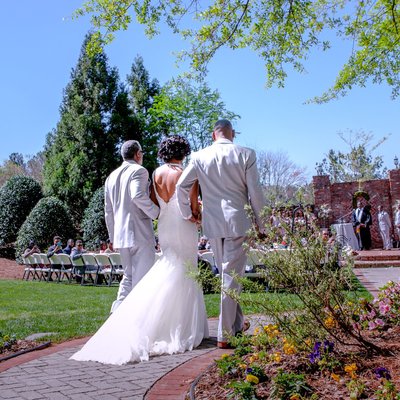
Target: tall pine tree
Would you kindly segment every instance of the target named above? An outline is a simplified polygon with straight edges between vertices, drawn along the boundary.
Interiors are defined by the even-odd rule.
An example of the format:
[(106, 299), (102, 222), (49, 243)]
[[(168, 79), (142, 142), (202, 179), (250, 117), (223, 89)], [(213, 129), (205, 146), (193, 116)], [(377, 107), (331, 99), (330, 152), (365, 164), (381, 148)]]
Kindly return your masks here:
[(150, 76), (144, 65), (142, 56), (137, 56), (134, 60), (131, 68), (131, 72), (127, 77), (129, 100), (130, 108), (134, 115), (134, 129), (124, 139), (133, 139), (132, 132), (136, 132), (139, 136), (139, 140), (145, 152), (144, 161), (143, 165), (148, 169), (150, 173), (157, 167), (157, 146), (160, 138), (160, 134), (156, 128), (156, 124), (151, 122), (152, 117), (148, 110), (152, 107), (154, 101), (154, 97), (161, 93), (161, 88), (157, 79), (150, 80)]
[(104, 52), (99, 53), (92, 57), (88, 56), (86, 46), (91, 37), (89, 33), (84, 41), (76, 68), (72, 70), (71, 79), (64, 92), (63, 100), (60, 109), (60, 120), (56, 128), (48, 134), (45, 147), (44, 186), (46, 194), (54, 195), (66, 203), (69, 207), (75, 223), (79, 225), (83, 213), (95, 191), (103, 185), (108, 174), (119, 165), (121, 160), (118, 151), (121, 140), (127, 137), (138, 139), (133, 132), (133, 117), (128, 105), (128, 95), (119, 82), (118, 69), (109, 67), (107, 57)]

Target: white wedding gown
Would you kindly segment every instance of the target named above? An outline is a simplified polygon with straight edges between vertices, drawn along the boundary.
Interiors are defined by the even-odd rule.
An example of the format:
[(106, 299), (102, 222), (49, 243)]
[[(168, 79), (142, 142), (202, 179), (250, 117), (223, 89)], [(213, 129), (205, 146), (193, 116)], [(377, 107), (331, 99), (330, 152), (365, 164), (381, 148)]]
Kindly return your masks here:
[(183, 219), (179, 211), (175, 193), (167, 204), (157, 195), (160, 206), (160, 214), (158, 222), (159, 241), (163, 252), (161, 257), (96, 333), (71, 359), (81, 361), (97, 361), (102, 363), (120, 365), (130, 362), (147, 360), (154, 355), (180, 353), (192, 349), (200, 344), (203, 338), (208, 337), (208, 329), (206, 313), (202, 290), (193, 277), (197, 270), (197, 230), (195, 224)]

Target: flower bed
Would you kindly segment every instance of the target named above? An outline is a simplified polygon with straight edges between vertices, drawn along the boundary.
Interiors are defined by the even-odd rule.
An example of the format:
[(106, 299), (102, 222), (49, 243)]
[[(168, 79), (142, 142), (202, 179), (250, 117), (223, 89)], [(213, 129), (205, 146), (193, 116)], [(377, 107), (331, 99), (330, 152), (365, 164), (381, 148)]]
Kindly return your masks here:
[[(246, 336), (230, 339), (236, 348), (232, 355), (224, 354), (214, 365), (198, 382), (195, 389), (195, 400), (228, 399), (280, 399), (287, 400), (324, 399), (328, 400), (353, 399), (400, 400), (400, 316), (399, 312), (400, 298), (400, 284), (389, 283), (372, 303), (362, 300), (354, 304), (349, 302), (342, 307), (340, 318), (346, 313), (352, 322), (354, 337), (346, 337), (334, 312), (327, 315), (323, 323), (327, 327), (326, 334), (319, 339), (307, 339), (295, 342), (276, 325), (268, 325), (256, 328), (253, 336)], [(356, 339), (358, 334), (362, 341)]]

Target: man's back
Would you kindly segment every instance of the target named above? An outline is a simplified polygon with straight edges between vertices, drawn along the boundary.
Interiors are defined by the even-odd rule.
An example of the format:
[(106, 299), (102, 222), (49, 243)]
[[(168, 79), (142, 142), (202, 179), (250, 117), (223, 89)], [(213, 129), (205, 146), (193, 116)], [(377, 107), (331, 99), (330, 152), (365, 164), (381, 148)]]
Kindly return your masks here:
[[(145, 168), (134, 162), (124, 161), (120, 167), (113, 171), (107, 179), (105, 185), (105, 214), (106, 222), (110, 237), (115, 249), (132, 247), (133, 245), (143, 241), (154, 240), (151, 219), (144, 211), (140, 200), (143, 198), (150, 202), (147, 191), (148, 179), (148, 174)], [(138, 182), (134, 187), (134, 193), (132, 189), (132, 182)], [(152, 207), (146, 204), (147, 209)]]
[(212, 145), (198, 152), (193, 154), (190, 168), (194, 168), (201, 187), (203, 206), (203, 225), (205, 234), (211, 238), (244, 236), (252, 224), (246, 214), (245, 205), (249, 203), (249, 197), (252, 206), (257, 215), (265, 203), (258, 181), (255, 152), (250, 149), (236, 145), (231, 140), (221, 138)]

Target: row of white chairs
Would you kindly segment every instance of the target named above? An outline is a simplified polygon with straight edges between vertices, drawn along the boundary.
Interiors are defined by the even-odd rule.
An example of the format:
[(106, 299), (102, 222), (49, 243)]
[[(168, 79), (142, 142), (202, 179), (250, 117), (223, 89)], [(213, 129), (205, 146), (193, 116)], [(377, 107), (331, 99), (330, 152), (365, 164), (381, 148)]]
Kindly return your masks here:
[[(247, 254), (246, 266), (245, 271), (245, 277), (254, 278), (259, 278), (264, 275), (259, 270), (265, 268), (264, 261), (265, 255), (265, 251), (257, 249), (250, 249)], [(212, 251), (201, 253), (199, 255), (199, 259), (208, 262), (211, 266), (215, 265), (214, 255)]]
[[(109, 286), (114, 282), (119, 282), (123, 275), (123, 269), (121, 265), (121, 258), (119, 253), (102, 253), (98, 254), (90, 253), (84, 253), (80, 258), (73, 260), (69, 255), (61, 253), (48, 257), (43, 253), (38, 253), (24, 258), (25, 269), (24, 274), (22, 279), (29, 280), (44, 280), (48, 281), (53, 280), (60, 282), (66, 278), (70, 283), (73, 277), (77, 275), (81, 277), (81, 284), (85, 284), (86, 278), (96, 285), (101, 275)], [(257, 269), (265, 267), (263, 263), (264, 252), (256, 249), (250, 249), (247, 255), (246, 270), (245, 276), (255, 278), (263, 276)], [(209, 251), (199, 254), (199, 259), (207, 262), (211, 267), (215, 266), (215, 261), (213, 251)], [(161, 255), (157, 254), (157, 258)]]
[(123, 275), (123, 270), (121, 264), (121, 258), (119, 253), (101, 253), (99, 254), (85, 253), (78, 258), (74, 260), (69, 255), (61, 253), (49, 257), (43, 253), (37, 253), (24, 258), (25, 269), (24, 274), (22, 279), (29, 280), (29, 279), (43, 281), (55, 281), (60, 282), (65, 279), (70, 283), (74, 277), (79, 276), (82, 285), (87, 282), (87, 279), (94, 284), (97, 284), (101, 276), (110, 287), (113, 282), (119, 282)]

